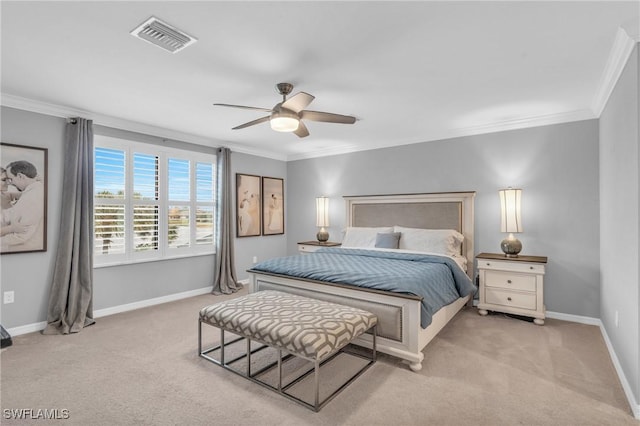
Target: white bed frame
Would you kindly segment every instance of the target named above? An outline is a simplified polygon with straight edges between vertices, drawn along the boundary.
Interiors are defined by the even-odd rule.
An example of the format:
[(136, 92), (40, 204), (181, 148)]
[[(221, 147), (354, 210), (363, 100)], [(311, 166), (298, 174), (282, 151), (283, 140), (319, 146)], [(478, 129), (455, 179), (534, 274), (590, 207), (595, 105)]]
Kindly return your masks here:
[[(386, 337), (381, 332), (377, 339), (377, 350), (390, 355), (406, 360), (413, 371), (421, 370), (424, 357), (422, 350), (473, 296), (461, 298), (442, 308), (433, 315), (432, 323), (425, 329), (420, 327), (421, 303), (419, 297), (357, 287), (289, 277), (250, 270), (249, 292), (271, 289), (294, 293), (345, 304), (369, 310), (377, 314), (382, 325), (394, 330), (393, 334)], [(415, 194), (344, 197), (347, 211), (347, 226), (386, 226), (399, 225), (411, 227), (430, 228), (454, 227), (465, 236), (461, 254), (467, 258), (467, 274), (473, 278), (474, 252), (474, 202), (475, 192), (455, 192), (449, 193)], [(458, 210), (456, 217), (444, 222), (438, 217), (439, 208), (446, 205), (449, 209)], [(381, 204), (386, 213), (379, 223), (374, 217), (355, 213), (371, 208), (373, 213)], [(371, 348), (372, 344), (372, 336), (366, 333), (353, 343)], [(425, 211), (424, 220), (420, 219), (416, 222), (416, 213)], [(399, 208), (397, 216), (389, 205), (395, 205)], [(428, 212), (432, 205), (435, 213)], [(414, 206), (417, 210), (411, 211)]]

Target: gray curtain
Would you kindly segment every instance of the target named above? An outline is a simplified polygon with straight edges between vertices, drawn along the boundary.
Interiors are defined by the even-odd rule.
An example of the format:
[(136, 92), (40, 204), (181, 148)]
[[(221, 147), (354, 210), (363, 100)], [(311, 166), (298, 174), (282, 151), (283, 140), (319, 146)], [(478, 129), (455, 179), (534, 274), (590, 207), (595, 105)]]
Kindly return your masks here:
[(49, 299), (47, 325), (42, 334), (66, 334), (79, 332), (82, 328), (94, 323), (92, 307), (93, 269), (93, 129), (91, 120), (76, 118), (67, 123), (65, 147), (61, 222), (54, 274)]
[(234, 261), (233, 205), (232, 198), (231, 168), (230, 163), (231, 151), (227, 148), (219, 148), (217, 154), (217, 203), (216, 228), (216, 252), (215, 279), (213, 287), (213, 294), (230, 294), (236, 292), (243, 286), (237, 282)]

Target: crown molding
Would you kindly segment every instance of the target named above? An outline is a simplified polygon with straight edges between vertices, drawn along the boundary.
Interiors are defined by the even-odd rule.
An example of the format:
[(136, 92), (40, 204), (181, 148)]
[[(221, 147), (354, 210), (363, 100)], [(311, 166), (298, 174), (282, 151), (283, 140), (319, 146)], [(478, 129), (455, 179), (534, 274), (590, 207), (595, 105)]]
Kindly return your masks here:
[(636, 42), (640, 42), (640, 17), (635, 18), (630, 20), (621, 25), (621, 26), (630, 38)]
[(597, 117), (600, 117), (617, 82), (635, 46), (640, 40), (640, 32), (638, 19), (634, 19), (636, 20), (618, 28), (615, 40), (609, 55), (609, 57), (592, 103), (592, 110)]
[(590, 109), (584, 109), (567, 112), (521, 118), (475, 126), (453, 129), (443, 132), (426, 135), (419, 140), (392, 141), (368, 144), (366, 149), (353, 145), (327, 149), (304, 153), (298, 153), (287, 156), (287, 161), (293, 161), (328, 156), (346, 154), (355, 152), (408, 145), (476, 135), (528, 128), (579, 121), (588, 120), (597, 118)]
[(582, 109), (571, 111), (525, 117), (463, 128), (452, 129), (449, 137), (457, 137), (483, 134), (537, 127), (579, 121), (588, 120), (597, 118), (591, 109)]
[(88, 111), (26, 98), (6, 93), (0, 93), (0, 105), (8, 107), (46, 115), (65, 118), (80, 117), (93, 120), (94, 124), (161, 138), (207, 146), (226, 146), (234, 152), (285, 161), (286, 157), (270, 151), (252, 149), (245, 146), (208, 138), (152, 125), (145, 124), (107, 115), (99, 114)]

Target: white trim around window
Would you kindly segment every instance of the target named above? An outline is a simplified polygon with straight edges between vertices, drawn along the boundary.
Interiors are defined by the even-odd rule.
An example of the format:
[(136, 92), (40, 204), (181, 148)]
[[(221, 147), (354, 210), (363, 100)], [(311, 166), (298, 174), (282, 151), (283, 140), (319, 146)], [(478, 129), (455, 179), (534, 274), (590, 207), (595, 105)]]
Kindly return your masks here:
[(215, 155), (96, 135), (94, 141), (94, 266), (99, 267), (211, 254), (215, 254), (214, 221), (216, 213), (215, 193), (216, 159)]

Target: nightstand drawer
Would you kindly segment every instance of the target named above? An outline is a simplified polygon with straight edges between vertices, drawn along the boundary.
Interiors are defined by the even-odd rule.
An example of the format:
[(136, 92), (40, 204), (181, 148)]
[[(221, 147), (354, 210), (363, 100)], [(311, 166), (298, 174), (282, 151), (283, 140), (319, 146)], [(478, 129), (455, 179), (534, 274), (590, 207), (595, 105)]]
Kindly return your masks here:
[(303, 244), (298, 244), (298, 249), (300, 252), (307, 253), (314, 252), (320, 248), (322, 247), (316, 246), (315, 246)]
[(308, 241), (304, 242), (297, 242), (298, 250), (301, 254), (312, 253), (324, 247), (340, 247), (342, 243), (333, 242), (329, 242)]
[(536, 295), (534, 294), (520, 293), (512, 292), (490, 288), (485, 288), (485, 295), (486, 303), (526, 309), (536, 310)]
[(508, 271), (528, 273), (545, 274), (545, 264), (540, 264), (528, 263), (524, 262), (502, 261), (482, 259), (478, 259), (478, 268), (482, 269)]
[(508, 272), (504, 272), (491, 270), (487, 270), (485, 274), (485, 285), (488, 287), (498, 287), (502, 289), (511, 289), (536, 292), (536, 279), (535, 275), (520, 274)]

